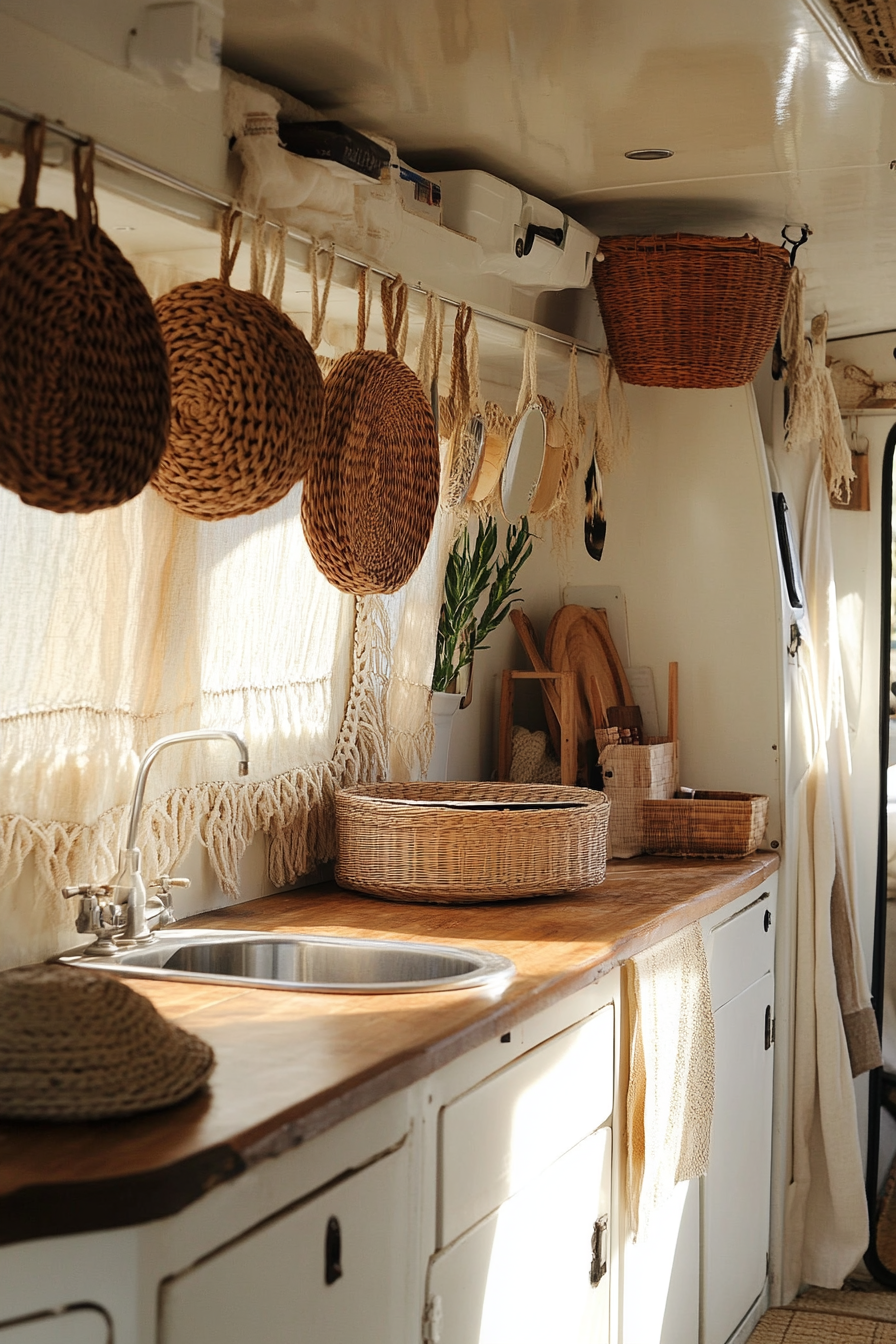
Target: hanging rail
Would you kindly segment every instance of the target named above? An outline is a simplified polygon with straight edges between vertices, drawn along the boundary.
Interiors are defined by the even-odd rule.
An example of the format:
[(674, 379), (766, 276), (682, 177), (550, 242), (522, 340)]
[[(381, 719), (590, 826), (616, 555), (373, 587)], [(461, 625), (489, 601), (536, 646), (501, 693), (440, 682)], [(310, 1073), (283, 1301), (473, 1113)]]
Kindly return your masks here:
[[(96, 159), (154, 181), (223, 210), (230, 209), (235, 203), (231, 200), (185, 181), (99, 142), (94, 141)], [(596, 348), (584, 345), (570, 337), (533, 323), (511, 317), (496, 310), (468, 305), (477, 317), (524, 333), (531, 328), (541, 338), (552, 341), (583, 354), (597, 355), (605, 352)], [(395, 279), (394, 273), (336, 249), (335, 256), (338, 260), (382, 278)], [(47, 131), (74, 144), (86, 144), (90, 138), (60, 123), (46, 120)], [(0, 98), (0, 114), (23, 124), (35, 119), (35, 115)], [(287, 236), (311, 248), (315, 241), (312, 237), (288, 225)], [(422, 285), (408, 282), (407, 287), (410, 292), (426, 295), (432, 292)], [(463, 301), (439, 294), (440, 301), (456, 308)], [(252, 212), (237, 206), (245, 214), (252, 218)]]

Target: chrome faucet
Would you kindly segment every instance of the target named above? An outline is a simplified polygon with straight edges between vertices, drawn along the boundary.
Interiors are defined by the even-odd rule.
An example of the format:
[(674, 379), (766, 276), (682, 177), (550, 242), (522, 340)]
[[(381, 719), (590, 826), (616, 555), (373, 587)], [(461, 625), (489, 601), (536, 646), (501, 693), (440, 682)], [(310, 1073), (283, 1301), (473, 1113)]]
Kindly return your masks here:
[(98, 938), (86, 951), (98, 955), (111, 955), (121, 946), (146, 943), (155, 936), (147, 921), (152, 920), (160, 926), (175, 922), (171, 896), (172, 887), (189, 887), (189, 879), (177, 879), (165, 874), (151, 884), (157, 893), (149, 899), (141, 870), (142, 856), (136, 840), (148, 772), (157, 755), (165, 747), (190, 741), (223, 739), (232, 741), (240, 752), (239, 773), (242, 777), (248, 773), (249, 759), (247, 745), (238, 734), (229, 730), (190, 730), (167, 736), (154, 743), (141, 760), (131, 802), (124, 848), (120, 850), (118, 871), (112, 882), (63, 888), (62, 893), (65, 898), (81, 897), (76, 926), (79, 932), (95, 932)]

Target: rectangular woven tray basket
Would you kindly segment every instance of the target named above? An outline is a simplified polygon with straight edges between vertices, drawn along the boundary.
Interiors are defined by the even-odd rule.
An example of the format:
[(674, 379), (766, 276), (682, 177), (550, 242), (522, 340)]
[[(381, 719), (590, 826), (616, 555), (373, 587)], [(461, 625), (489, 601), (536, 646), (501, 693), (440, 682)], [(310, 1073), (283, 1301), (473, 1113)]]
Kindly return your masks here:
[(647, 852), (673, 855), (715, 857), (743, 857), (755, 851), (761, 842), (766, 828), (769, 800), (767, 796), (733, 792), (698, 791), (693, 798), (656, 800), (646, 800), (642, 803), (644, 846)]
[(496, 782), (367, 783), (336, 792), (338, 852), (335, 874), (338, 884), (356, 891), (398, 901), (445, 904), (463, 904), (556, 895), (595, 886), (605, 879), (606, 842), (610, 803), (603, 793), (582, 788)]

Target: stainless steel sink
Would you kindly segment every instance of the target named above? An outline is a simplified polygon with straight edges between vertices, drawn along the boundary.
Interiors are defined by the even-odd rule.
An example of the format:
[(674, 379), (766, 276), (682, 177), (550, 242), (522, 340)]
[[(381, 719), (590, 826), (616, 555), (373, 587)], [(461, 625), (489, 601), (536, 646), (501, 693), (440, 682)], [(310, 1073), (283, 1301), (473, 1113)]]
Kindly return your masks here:
[(159, 931), (151, 944), (117, 951), (114, 955), (102, 957), (73, 953), (58, 958), (62, 963), (136, 977), (321, 992), (358, 993), (390, 993), (464, 989), (497, 984), (515, 974), (514, 964), (506, 958), (484, 951), (429, 944), (297, 934), (192, 929)]

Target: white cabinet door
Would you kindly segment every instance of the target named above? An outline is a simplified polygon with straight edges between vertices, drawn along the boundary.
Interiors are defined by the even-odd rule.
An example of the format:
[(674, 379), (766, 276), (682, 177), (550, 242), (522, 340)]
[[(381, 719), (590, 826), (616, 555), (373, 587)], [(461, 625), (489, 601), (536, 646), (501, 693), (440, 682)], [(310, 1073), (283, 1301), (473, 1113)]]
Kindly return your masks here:
[(432, 1258), (428, 1284), (429, 1339), (447, 1344), (605, 1344), (609, 1339), (609, 1276), (602, 1268), (608, 1254), (611, 1171), (611, 1130), (606, 1127), (589, 1136), (481, 1222)]
[(330, 1344), (396, 1344), (407, 1337), (408, 1144), (293, 1209), (284, 1211), (165, 1283), (160, 1290), (160, 1344)]
[(709, 1169), (703, 1184), (703, 1242), (704, 1321), (703, 1344), (724, 1344), (761, 1293), (766, 1279), (769, 1230), (773, 1065), (774, 1050), (767, 1038), (767, 1025), (774, 1011), (773, 976), (768, 973), (716, 1011), (716, 1084)]

